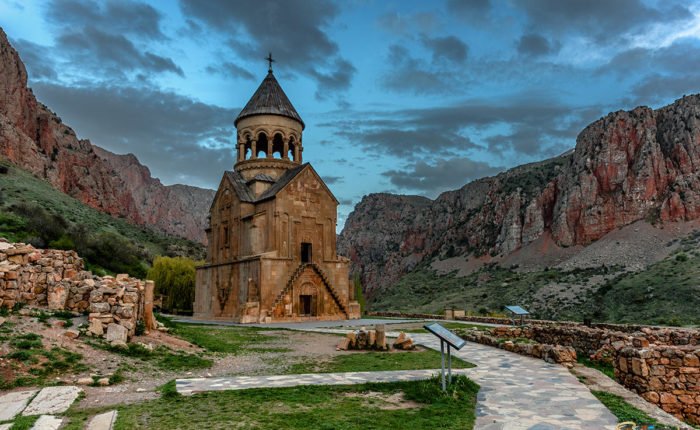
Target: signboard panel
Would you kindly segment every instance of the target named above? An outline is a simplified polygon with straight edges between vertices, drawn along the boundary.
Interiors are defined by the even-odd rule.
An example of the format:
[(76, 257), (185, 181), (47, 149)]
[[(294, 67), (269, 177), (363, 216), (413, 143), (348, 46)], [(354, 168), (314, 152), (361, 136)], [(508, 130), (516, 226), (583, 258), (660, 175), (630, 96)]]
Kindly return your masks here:
[(529, 315), (529, 312), (519, 306), (505, 306), (505, 308), (516, 315)]
[(457, 350), (459, 350), (467, 343), (465, 341), (436, 322), (431, 324), (424, 325), (424, 328), (446, 342), (451, 346)]

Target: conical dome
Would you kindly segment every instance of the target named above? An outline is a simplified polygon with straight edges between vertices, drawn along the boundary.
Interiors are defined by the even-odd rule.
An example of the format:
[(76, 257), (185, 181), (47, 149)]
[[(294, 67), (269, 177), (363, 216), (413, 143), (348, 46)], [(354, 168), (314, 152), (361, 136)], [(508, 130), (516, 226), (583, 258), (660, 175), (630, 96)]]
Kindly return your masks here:
[(277, 115), (287, 117), (297, 121), (302, 125), (302, 130), (305, 126), (304, 123), (270, 70), (254, 94), (239, 114), (234, 122), (236, 126), (241, 119), (257, 115)]

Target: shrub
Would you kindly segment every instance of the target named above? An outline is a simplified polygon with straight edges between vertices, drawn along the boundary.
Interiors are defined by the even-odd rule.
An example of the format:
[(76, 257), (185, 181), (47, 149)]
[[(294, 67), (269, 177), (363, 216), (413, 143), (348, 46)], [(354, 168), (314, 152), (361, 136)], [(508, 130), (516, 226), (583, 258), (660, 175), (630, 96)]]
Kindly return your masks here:
[(155, 282), (155, 294), (165, 296), (162, 306), (164, 310), (169, 311), (176, 310), (187, 311), (191, 311), (194, 299), (195, 281), (196, 270), (195, 269), (195, 261), (182, 257), (166, 257), (160, 256), (155, 258), (152, 268), (148, 272), (147, 278)]

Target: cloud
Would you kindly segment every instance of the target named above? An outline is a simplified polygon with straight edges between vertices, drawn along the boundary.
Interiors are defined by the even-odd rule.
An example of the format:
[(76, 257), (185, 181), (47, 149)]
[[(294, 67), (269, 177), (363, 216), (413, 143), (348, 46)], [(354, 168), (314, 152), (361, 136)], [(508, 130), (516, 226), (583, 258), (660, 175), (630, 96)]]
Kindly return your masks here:
[(536, 57), (556, 53), (560, 47), (558, 43), (552, 43), (546, 38), (541, 35), (534, 33), (529, 33), (522, 35), (517, 44), (517, 49), (519, 53), (523, 55)]
[(180, 5), (186, 15), (203, 23), (228, 38), (230, 47), (241, 57), (258, 58), (271, 51), (277, 61), (276, 65), (279, 69), (288, 70), (308, 76), (316, 80), (319, 86), (317, 94), (317, 98), (325, 98), (328, 94), (347, 90), (356, 71), (353, 65), (341, 55), (337, 44), (328, 35), (324, 29), (330, 26), (339, 13), (338, 4), (328, 1), (289, 0), (281, 2), (272, 0), (260, 0), (250, 7), (242, 7), (237, 3), (224, 0), (211, 1), (181, 0)]
[(656, 23), (669, 23), (692, 18), (693, 14), (684, 6), (670, 2), (659, 2), (659, 8), (652, 7), (642, 0), (569, 0), (565, 1), (555, 0), (529, 0), (518, 2), (513, 4), (524, 11), (528, 19), (530, 27), (539, 31), (557, 35), (580, 35), (599, 43), (616, 42), (621, 37), (636, 31), (643, 30), (648, 25)]
[(456, 157), (458, 158), (441, 159), (431, 164), (419, 161), (401, 170), (389, 170), (382, 173), (385, 177), (389, 178), (390, 182), (401, 189), (422, 191), (431, 196), (447, 189), (453, 189), (459, 187), (472, 180), (498, 173), (502, 168), (490, 166), (489, 164), (480, 161), (476, 161), (466, 157)]
[(93, 69), (104, 70), (112, 70), (112, 76), (121, 76), (124, 70), (147, 72), (154, 73), (171, 72), (183, 77), (185, 72), (169, 58), (163, 57), (150, 52), (142, 52), (128, 39), (121, 35), (108, 34), (92, 26), (87, 26), (79, 32), (64, 33), (57, 38), (58, 48), (72, 57), (73, 61), (82, 65), (90, 65)]
[[(552, 155), (574, 146), (576, 136), (583, 127), (600, 116), (605, 109), (600, 106), (574, 107), (550, 99), (527, 95), (514, 95), (506, 100), (493, 99), (489, 100), (468, 99), (451, 105), (381, 111), (342, 113), (344, 117), (363, 118), (358, 120), (341, 119), (320, 124), (323, 128), (330, 128), (338, 138), (338, 142), (352, 142), (367, 151), (384, 156), (395, 157), (412, 162), (438, 157), (449, 158), (469, 152), (487, 151), (500, 154), (507, 153), (516, 157), (524, 155), (533, 158)], [(471, 136), (479, 136), (477, 141)]]
[[(161, 30), (161, 22), (164, 18), (159, 11), (147, 4), (133, 0), (102, 2), (88, 0), (53, 0), (46, 4), (43, 13), (46, 21), (54, 31), (55, 44), (46, 55), (47, 61), (55, 63), (54, 68), (60, 68), (62, 72), (58, 76), (63, 82), (79, 81), (87, 78), (93, 82), (101, 79), (114, 84), (130, 80), (135, 82), (151, 80), (153, 75), (163, 73), (172, 73), (184, 78), (184, 72), (172, 59), (154, 52), (158, 43), (166, 43), (168, 39)], [(43, 67), (29, 57), (33, 77), (39, 79), (56, 79), (56, 75), (52, 75)], [(48, 47), (33, 46), (35, 52), (46, 52)]]
[(424, 35), (421, 40), (424, 45), (432, 51), (432, 59), (433, 63), (437, 63), (441, 61), (446, 60), (455, 63), (463, 63), (466, 61), (468, 52), (468, 46), (460, 39), (454, 36), (439, 37), (431, 38)]
[[(398, 92), (411, 92), (417, 94), (442, 94), (447, 93), (459, 87), (464, 87), (463, 73), (455, 73), (455, 64), (433, 64), (420, 57), (413, 57), (407, 48), (398, 44), (394, 44), (389, 47), (387, 62), (392, 66), (382, 78), (380, 83), (387, 89)], [(444, 50), (433, 51), (433, 59), (445, 54)], [(453, 52), (453, 56), (460, 55)]]
[(36, 83), (33, 88), (38, 98), (54, 110), (84, 138), (89, 138), (95, 144), (117, 153), (133, 153), (159, 177), (166, 183), (184, 183), (212, 188), (217, 185), (222, 171), (231, 168), (234, 161), (235, 133), (232, 123), (237, 111), (203, 103), (175, 93), (150, 88), (98, 87), (69, 87), (46, 83)]
[(323, 179), (328, 185), (340, 183), (344, 181), (344, 177), (341, 176), (323, 175)]
[(123, 34), (153, 40), (163, 40), (167, 38), (161, 30), (160, 23), (163, 17), (159, 11), (147, 4), (136, 1), (124, 0), (103, 2), (87, 0), (53, 0), (48, 5), (46, 16), (47, 20), (53, 24), (66, 30), (73, 28), (78, 28), (88, 25), (98, 28), (105, 32), (115, 34)]
[(18, 52), (22, 60), (25, 65), (32, 80), (39, 80), (44, 79), (51, 80), (55, 80), (59, 77), (56, 71), (56, 65), (51, 54), (52, 49), (23, 39), (13, 40), (12, 44)]
[(636, 97), (634, 102), (644, 104), (649, 104), (666, 100), (668, 98), (679, 98), (685, 95), (697, 93), (700, 88), (700, 74), (696, 73), (683, 74), (679, 75), (665, 75), (653, 73), (647, 76), (635, 85), (632, 90)]
[(225, 77), (238, 78), (242, 78), (248, 80), (255, 80), (255, 76), (250, 72), (246, 69), (231, 62), (225, 62), (220, 64), (213, 64), (206, 67), (206, 72), (214, 74), (218, 74)]

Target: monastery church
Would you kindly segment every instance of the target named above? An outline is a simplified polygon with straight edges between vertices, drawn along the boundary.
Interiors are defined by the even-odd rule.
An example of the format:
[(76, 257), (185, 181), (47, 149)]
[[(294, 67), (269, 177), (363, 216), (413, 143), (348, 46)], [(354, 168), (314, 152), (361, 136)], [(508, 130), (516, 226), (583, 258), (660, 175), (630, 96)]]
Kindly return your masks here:
[(245, 323), (316, 320), (356, 319), (360, 317), (359, 304), (353, 300), (353, 290), (349, 278), (349, 259), (336, 255), (337, 200), (324, 182), (309, 163), (302, 163), (304, 123), (275, 78), (271, 66), (264, 80), (235, 120), (237, 131), (237, 159), (233, 170), (224, 173), (210, 210), (206, 264), (197, 268), (194, 319), (223, 320)]

